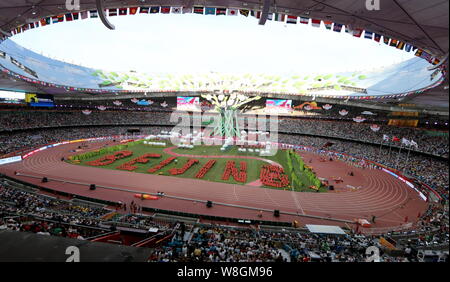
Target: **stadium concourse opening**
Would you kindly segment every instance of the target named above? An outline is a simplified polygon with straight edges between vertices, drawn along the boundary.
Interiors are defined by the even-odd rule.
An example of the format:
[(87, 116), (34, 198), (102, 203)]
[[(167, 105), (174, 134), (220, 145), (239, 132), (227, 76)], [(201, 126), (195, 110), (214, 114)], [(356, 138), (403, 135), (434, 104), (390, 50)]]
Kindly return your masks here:
[[(79, 7), (65, 7), (50, 0), (28, 5), (15, 0), (0, 4), (0, 240), (0, 261), (101, 261), (202, 262), (440, 262), (448, 260), (448, 1), (386, 1), (381, 5), (341, 1), (262, 1), (255, 3), (233, 1), (171, 1), (126, 1), (119, 5), (114, 1), (82, 1)], [(249, 269), (249, 273), (268, 276), (268, 268)], [(135, 27), (151, 26), (152, 33)], [(182, 275), (196, 272), (185, 267)]]

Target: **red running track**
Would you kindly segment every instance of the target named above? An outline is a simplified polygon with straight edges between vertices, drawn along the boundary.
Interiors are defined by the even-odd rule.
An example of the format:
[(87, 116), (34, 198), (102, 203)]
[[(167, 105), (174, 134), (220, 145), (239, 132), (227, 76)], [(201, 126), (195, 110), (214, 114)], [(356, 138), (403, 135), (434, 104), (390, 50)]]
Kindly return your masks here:
[[(201, 180), (130, 172), (74, 165), (61, 161), (62, 157), (72, 156), (79, 143), (72, 143), (37, 152), (21, 162), (0, 166), (0, 173), (31, 183), (72, 194), (116, 202), (120, 201), (128, 203), (136, 199), (131, 192), (110, 190), (99, 188), (91, 192), (87, 186), (67, 183), (56, 182), (40, 183), (39, 179), (14, 175), (14, 171), (25, 174), (77, 182), (92, 183), (103, 186), (114, 187), (149, 193), (164, 192), (168, 195), (253, 207), (259, 209), (278, 210), (286, 212), (351, 220), (376, 216), (376, 223), (373, 227), (392, 227), (404, 224), (406, 216), (409, 222), (416, 222), (418, 214), (422, 214), (428, 206), (414, 190), (394, 177), (380, 170), (364, 169), (356, 168), (340, 161), (331, 161), (321, 162), (319, 156), (306, 152), (301, 154), (307, 164), (313, 167), (319, 177), (330, 179), (341, 176), (343, 183), (335, 184), (335, 192), (323, 193), (286, 191), (241, 185), (228, 184)], [(290, 222), (296, 220), (303, 224), (316, 224), (345, 225), (338, 222), (283, 214), (279, 217), (274, 217), (272, 212), (263, 212), (262, 218), (258, 217), (259, 211), (240, 208), (215, 205), (211, 208), (207, 208), (204, 203), (166, 198), (153, 201), (143, 201), (141, 205), (153, 208), (199, 214), (249, 219)], [(108, 145), (108, 142), (89, 144), (89, 151)], [(360, 188), (355, 190), (349, 189), (348, 185)], [(347, 175), (352, 170), (355, 176)]]

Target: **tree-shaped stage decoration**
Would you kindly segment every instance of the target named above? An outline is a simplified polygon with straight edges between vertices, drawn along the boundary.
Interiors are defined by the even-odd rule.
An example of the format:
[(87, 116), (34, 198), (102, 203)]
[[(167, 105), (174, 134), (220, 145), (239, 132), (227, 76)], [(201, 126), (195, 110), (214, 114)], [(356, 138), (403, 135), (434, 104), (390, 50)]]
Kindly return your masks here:
[(228, 138), (236, 137), (240, 137), (240, 132), (238, 120), (238, 114), (239, 108), (248, 103), (252, 101), (258, 100), (262, 97), (258, 96), (252, 97), (251, 98), (241, 94), (234, 94), (226, 95), (222, 94), (216, 95), (207, 94), (201, 96), (214, 105), (216, 110), (220, 115), (220, 120), (214, 128), (212, 135), (218, 136), (222, 136)]

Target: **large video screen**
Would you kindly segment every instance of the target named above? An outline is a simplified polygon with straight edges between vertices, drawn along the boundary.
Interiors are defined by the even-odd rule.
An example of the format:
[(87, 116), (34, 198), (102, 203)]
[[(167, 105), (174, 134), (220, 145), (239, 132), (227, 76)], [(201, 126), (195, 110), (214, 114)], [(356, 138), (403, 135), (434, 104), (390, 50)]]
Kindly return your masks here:
[(0, 104), (25, 104), (25, 93), (16, 92), (8, 91), (4, 91), (0, 90)]
[(292, 100), (281, 100), (271, 99), (267, 99), (266, 102), (266, 107), (265, 111), (268, 113), (279, 114), (283, 114), (290, 113), (292, 109)]
[(53, 95), (45, 94), (37, 94), (27, 93), (25, 97), (25, 100), (30, 106), (35, 107), (54, 107), (54, 100)]
[(180, 96), (178, 97), (177, 98), (177, 110), (188, 111), (199, 111), (200, 109), (200, 101), (199, 97), (184, 97)]

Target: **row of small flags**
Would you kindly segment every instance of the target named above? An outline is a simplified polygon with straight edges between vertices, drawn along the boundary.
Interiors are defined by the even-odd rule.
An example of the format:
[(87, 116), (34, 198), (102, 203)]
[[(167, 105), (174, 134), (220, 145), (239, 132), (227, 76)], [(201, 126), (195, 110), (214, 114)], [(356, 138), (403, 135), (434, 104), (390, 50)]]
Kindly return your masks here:
[(388, 141), (397, 142), (401, 142), (402, 145), (409, 146), (415, 146), (413, 147), (418, 148), (418, 144), (413, 140), (409, 140), (405, 138), (401, 138), (401, 140), (399, 137), (393, 136), (391, 140), (390, 136), (384, 134), (383, 137), (383, 141), (385, 141), (390, 142)]
[[(440, 61), (429, 53), (410, 44), (397, 39), (369, 31), (357, 28), (351, 31), (347, 26), (329, 21), (299, 16), (289, 15), (278, 13), (268, 13), (268, 20), (283, 22), (290, 24), (310, 24), (314, 27), (320, 27), (322, 22), (327, 30), (331, 30), (335, 32), (341, 32), (345, 28), (345, 32), (359, 38), (363, 36), (366, 39), (374, 40), (379, 43), (382, 42), (387, 45), (407, 52), (416, 51), (415, 55), (426, 60), (433, 65), (437, 65)], [(154, 14), (158, 13), (167, 14), (184, 14), (191, 13), (205, 15), (223, 15), (236, 16), (241, 15), (246, 17), (251, 16), (260, 19), (263, 12), (243, 9), (225, 8), (207, 7), (195, 6), (191, 8), (183, 7), (157, 6), (151, 7), (142, 7), (116, 8), (108, 9), (107, 16), (115, 16), (143, 14)], [(11, 31), (13, 35), (42, 26), (68, 21), (91, 18), (98, 18), (98, 14), (97, 10), (76, 12), (44, 18), (37, 22), (26, 24)]]

